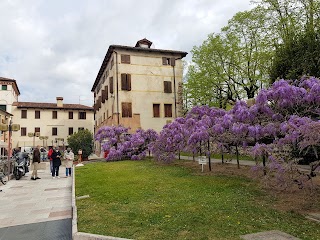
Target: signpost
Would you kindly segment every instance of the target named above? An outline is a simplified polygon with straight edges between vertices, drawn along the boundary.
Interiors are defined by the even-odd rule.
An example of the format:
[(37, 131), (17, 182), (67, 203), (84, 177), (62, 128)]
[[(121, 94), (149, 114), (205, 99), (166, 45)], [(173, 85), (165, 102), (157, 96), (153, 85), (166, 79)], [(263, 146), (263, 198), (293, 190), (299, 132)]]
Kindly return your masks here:
[(202, 167), (202, 171), (203, 173), (203, 169), (204, 165), (206, 165), (208, 161), (207, 162), (207, 157), (205, 156), (199, 156), (198, 159), (199, 165), (200, 163)]

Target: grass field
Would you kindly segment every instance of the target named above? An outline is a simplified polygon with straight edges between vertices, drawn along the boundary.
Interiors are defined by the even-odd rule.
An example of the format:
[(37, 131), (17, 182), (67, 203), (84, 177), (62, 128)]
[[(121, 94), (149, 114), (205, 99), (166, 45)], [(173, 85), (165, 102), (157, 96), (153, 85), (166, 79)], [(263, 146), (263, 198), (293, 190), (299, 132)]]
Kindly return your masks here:
[(187, 167), (171, 165), (159, 165), (149, 160), (142, 161), (129, 161), (102, 163), (92, 163), (76, 169), (76, 196), (90, 195), (90, 198), (77, 200), (78, 216), (78, 231), (134, 239), (198, 239), (240, 239), (239, 235), (270, 230), (280, 230), (302, 239), (314, 240), (319, 239), (320, 229), (319, 225), (294, 212), (280, 212), (272, 209), (271, 204), (274, 199), (259, 190), (257, 185), (250, 180), (243, 177), (231, 176), (205, 176)]

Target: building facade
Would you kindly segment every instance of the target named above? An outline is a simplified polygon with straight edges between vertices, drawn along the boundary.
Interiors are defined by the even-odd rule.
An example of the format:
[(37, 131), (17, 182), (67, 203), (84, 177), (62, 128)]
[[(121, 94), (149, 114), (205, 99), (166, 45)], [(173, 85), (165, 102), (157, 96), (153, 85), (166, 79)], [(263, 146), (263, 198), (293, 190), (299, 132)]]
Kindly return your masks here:
[(13, 113), (12, 123), (20, 125), (20, 131), (12, 131), (12, 147), (15, 148), (31, 147), (39, 145), (47, 147), (50, 146), (57, 146), (64, 147), (68, 145), (67, 140), (68, 136), (82, 129), (87, 129), (93, 132), (94, 118), (94, 111), (93, 107), (89, 107), (81, 104), (63, 104), (63, 97), (57, 97), (57, 103), (18, 102), (14, 102), (12, 105), (12, 115)]
[(17, 85), (16, 80), (2, 77), (0, 77), (0, 87), (1, 85), (0, 94), (0, 109), (7, 112), (12, 113), (12, 103), (18, 101), (18, 96), (19, 98), (20, 93), (19, 89)]
[(182, 88), (183, 66), (182, 58), (186, 56), (187, 52), (157, 49), (152, 48), (152, 42), (146, 39), (139, 40), (135, 47), (116, 45), (111, 45), (108, 49), (95, 81), (91, 90), (94, 94), (95, 126), (95, 131), (102, 126), (122, 125), (130, 128), (130, 132), (135, 132), (138, 128), (147, 129), (153, 129), (160, 132), (163, 126), (182, 114)]

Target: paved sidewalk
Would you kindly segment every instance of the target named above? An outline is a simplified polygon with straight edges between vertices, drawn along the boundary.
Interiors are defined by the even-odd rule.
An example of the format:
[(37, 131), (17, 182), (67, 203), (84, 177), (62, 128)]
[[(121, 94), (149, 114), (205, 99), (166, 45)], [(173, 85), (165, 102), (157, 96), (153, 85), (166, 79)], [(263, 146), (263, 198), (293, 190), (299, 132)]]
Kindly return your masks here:
[[(31, 171), (19, 180), (12, 179), (5, 185), (0, 187), (3, 191), (0, 194), (0, 240), (4, 239), (8, 240), (15, 239), (20, 239), (20, 235), (27, 239), (71, 239), (71, 230), (72, 208), (71, 204), (72, 196), (72, 177), (65, 178), (65, 168), (60, 166), (60, 179), (52, 179), (49, 169), (49, 163), (46, 163), (46, 170), (38, 170), (38, 176), (42, 179), (34, 181), (30, 179)], [(60, 232), (63, 236), (52, 238), (48, 238), (43, 236), (55, 236), (56, 232)], [(40, 234), (42, 236), (36, 236)]]

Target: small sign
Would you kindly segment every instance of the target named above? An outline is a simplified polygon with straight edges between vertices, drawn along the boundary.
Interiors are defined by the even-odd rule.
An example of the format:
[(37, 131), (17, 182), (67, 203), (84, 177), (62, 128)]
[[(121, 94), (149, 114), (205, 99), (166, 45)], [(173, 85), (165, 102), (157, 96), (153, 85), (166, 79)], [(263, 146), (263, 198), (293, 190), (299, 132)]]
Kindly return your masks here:
[(205, 156), (199, 156), (198, 160), (199, 164), (207, 164), (207, 157)]

